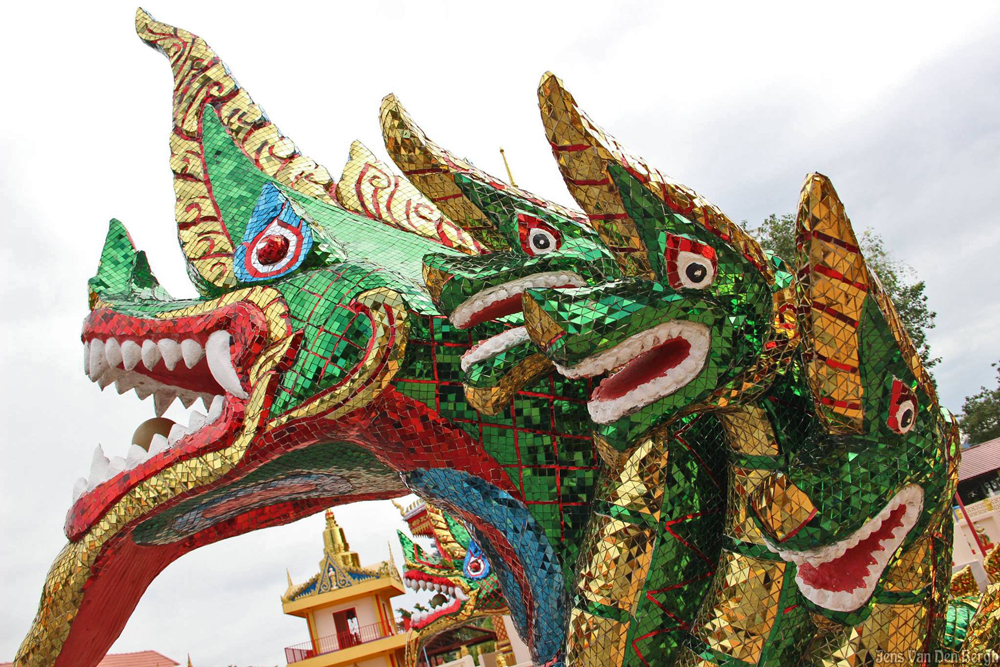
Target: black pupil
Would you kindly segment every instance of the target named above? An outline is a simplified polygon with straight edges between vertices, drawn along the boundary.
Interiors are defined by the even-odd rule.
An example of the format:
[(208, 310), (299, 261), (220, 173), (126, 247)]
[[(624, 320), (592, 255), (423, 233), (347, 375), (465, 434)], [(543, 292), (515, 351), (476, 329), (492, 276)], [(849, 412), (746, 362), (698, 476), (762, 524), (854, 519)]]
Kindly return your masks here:
[(537, 234), (533, 236), (532, 242), (534, 246), (538, 249), (544, 250), (550, 248), (551, 242), (548, 236), (544, 234)]
[(694, 283), (699, 283), (704, 280), (707, 274), (707, 269), (703, 264), (693, 263), (688, 265), (685, 271), (687, 278)]
[(900, 420), (901, 427), (905, 428), (909, 427), (913, 420), (913, 411), (907, 408), (904, 412)]

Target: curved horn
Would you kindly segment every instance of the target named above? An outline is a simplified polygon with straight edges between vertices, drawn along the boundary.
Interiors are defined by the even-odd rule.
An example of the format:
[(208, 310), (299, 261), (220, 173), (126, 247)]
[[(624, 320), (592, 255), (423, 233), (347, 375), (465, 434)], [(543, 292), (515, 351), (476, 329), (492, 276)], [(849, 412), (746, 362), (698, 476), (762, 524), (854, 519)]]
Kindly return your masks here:
[(170, 141), (176, 203), (175, 209), (181, 247), (193, 271), (203, 283), (195, 285), (204, 293), (214, 293), (237, 286), (233, 270), (233, 255), (236, 242), (231, 238), (216, 202), (206, 169), (201, 120), (209, 109), (216, 114), (235, 145), (268, 177), (307, 196), (335, 205), (335, 184), (327, 169), (300, 153), (292, 141), (283, 135), (229, 72), (228, 68), (205, 41), (192, 33), (157, 21), (140, 8), (136, 14), (136, 32), (145, 43), (161, 52), (169, 59), (174, 76), (173, 125)]
[(565, 182), (574, 198), (589, 216), (594, 227), (611, 250), (626, 274), (653, 277), (653, 271), (646, 255), (647, 251), (635, 224), (628, 216), (620, 196), (608, 170), (609, 164), (616, 164), (627, 170), (672, 211), (702, 225), (731, 244), (772, 280), (773, 272), (759, 244), (746, 232), (712, 204), (693, 191), (650, 166), (641, 158), (631, 154), (584, 113), (558, 77), (548, 71), (542, 77), (538, 90), (539, 104), (545, 131)]
[(383, 98), (380, 114), (385, 145), (392, 159), (410, 181), (449, 216), (487, 247), (494, 250), (507, 249), (508, 241), (498, 232), (495, 222), (467, 196), (455, 181), (456, 175), (463, 175), (539, 207), (584, 224), (588, 224), (586, 217), (581, 212), (566, 208), (509, 184), (485, 172), (434, 143), (413, 120), (395, 95), (391, 94)]
[(890, 299), (884, 292), (876, 276), (866, 264), (850, 221), (829, 177), (816, 173), (807, 176), (801, 192), (797, 217), (797, 246), (799, 250), (799, 318), (808, 381), (816, 404), (818, 414), (832, 433), (863, 433), (864, 410), (861, 402), (863, 390), (859, 351), (861, 343), (859, 330), (864, 302), (869, 294), (874, 298), (909, 368), (928, 397), (937, 404), (936, 391)]

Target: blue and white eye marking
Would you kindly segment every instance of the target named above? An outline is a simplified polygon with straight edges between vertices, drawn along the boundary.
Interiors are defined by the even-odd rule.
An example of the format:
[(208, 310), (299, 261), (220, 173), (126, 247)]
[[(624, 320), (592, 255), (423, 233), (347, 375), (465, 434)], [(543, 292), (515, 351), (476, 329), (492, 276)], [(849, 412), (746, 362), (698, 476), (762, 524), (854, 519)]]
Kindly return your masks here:
[(480, 548), (476, 542), (472, 541), (469, 546), (465, 559), (463, 567), (463, 571), (466, 577), (472, 580), (481, 580), (490, 574), (490, 565), (483, 555)]
[(312, 232), (302, 211), (272, 183), (267, 183), (263, 187), (245, 231), (242, 242), (236, 249), (234, 256), (234, 268), (238, 279), (242, 282), (254, 282), (272, 279), (282, 276), (298, 268), (306, 258), (313, 243)]

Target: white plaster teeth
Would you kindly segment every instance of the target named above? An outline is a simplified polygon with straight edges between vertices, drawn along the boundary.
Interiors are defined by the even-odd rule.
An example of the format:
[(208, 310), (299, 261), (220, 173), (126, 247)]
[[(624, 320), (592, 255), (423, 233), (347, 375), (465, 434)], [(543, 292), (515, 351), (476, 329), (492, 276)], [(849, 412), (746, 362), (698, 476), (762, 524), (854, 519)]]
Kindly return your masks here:
[(163, 415), (170, 406), (176, 397), (176, 393), (168, 390), (159, 390), (155, 392), (154, 399), (154, 410), (157, 417), (162, 417)]
[(180, 345), (182, 356), (185, 364), (188, 369), (193, 368), (205, 355), (204, 349), (197, 342), (192, 339), (185, 339)]
[(501, 285), (486, 289), (469, 298), (457, 307), (449, 318), (454, 325), (460, 329), (466, 327), (474, 315), (493, 304), (505, 300), (514, 295), (521, 294), (527, 289), (557, 287), (569, 285), (577, 287), (585, 287), (586, 283), (582, 277), (572, 272), (547, 272), (536, 274), (508, 282)]
[(182, 357), (181, 347), (176, 341), (169, 339), (162, 339), (157, 344), (163, 362), (168, 371), (173, 371)]
[(464, 372), (475, 364), (507, 351), (524, 343), (529, 340), (526, 328), (522, 326), (513, 328), (482, 341), (464, 354), (461, 360), (461, 367)]
[(153, 370), (154, 368), (161, 359), (161, 352), (157, 344), (150, 340), (146, 340), (142, 342), (141, 351), (141, 355), (142, 361), (147, 370)]
[(114, 382), (116, 378), (115, 372), (111, 369), (109, 369), (96, 381), (102, 391), (108, 386)]
[(818, 567), (844, 555), (848, 549), (853, 548), (880, 528), (893, 511), (904, 505), (906, 508), (900, 522), (889, 535), (879, 540), (877, 545), (869, 554), (875, 562), (868, 566), (866, 575), (854, 590), (836, 592), (815, 588), (802, 579), (801, 571), (796, 574), (796, 584), (805, 597), (819, 606), (836, 611), (848, 612), (856, 610), (868, 600), (892, 557), (918, 520), (923, 505), (924, 491), (919, 485), (911, 484), (899, 491), (879, 513), (849, 537), (835, 544), (800, 552), (781, 549), (767, 541), (767, 547), (785, 560), (801, 566), (807, 563), (814, 567)]
[(84, 372), (89, 378), (90, 372), (90, 343), (85, 341), (84, 346)]
[(72, 502), (74, 503), (88, 491), (88, 481), (86, 477), (82, 477), (77, 479), (73, 486), (72, 497)]
[(146, 400), (153, 393), (151, 390), (144, 387), (137, 386), (134, 390), (135, 393), (140, 400)]
[(136, 444), (131, 444), (125, 457), (127, 469), (133, 468), (145, 461), (148, 457), (148, 453), (146, 449)]
[(212, 423), (221, 416), (224, 407), (225, 401), (224, 397), (220, 396), (216, 396), (213, 400), (209, 409), (207, 416), (208, 423)]
[(110, 338), (105, 343), (105, 347), (104, 351), (107, 362), (111, 368), (116, 368), (122, 365), (123, 358), (120, 345), (116, 339)]
[(465, 601), (469, 599), (467, 594), (460, 588), (456, 588), (454, 597), (461, 601)]
[(93, 381), (97, 381), (104, 373), (108, 368), (107, 360), (104, 354), (104, 342), (95, 338), (90, 345), (90, 356), (88, 377)]
[[(168, 448), (170, 444), (168, 438), (160, 434), (155, 434), (152, 438), (150, 442), (147, 458), (154, 456)], [(170, 432), (173, 433), (173, 427)]]
[(239, 398), (244, 399), (249, 398), (240, 383), (239, 377), (232, 363), (230, 347), (230, 335), (227, 331), (221, 330), (212, 333), (205, 347), (205, 352), (211, 374), (218, 384), (229, 393)]
[(122, 358), (122, 362), (124, 370), (129, 371), (133, 370), (142, 359), (142, 351), (140, 345), (133, 341), (125, 341), (120, 348)]
[(104, 481), (110, 478), (110, 462), (105, 454), (101, 445), (98, 445), (93, 454), (91, 466), (88, 478), (88, 490), (91, 490)]
[(623, 366), (666, 341), (678, 338), (684, 339), (690, 346), (687, 357), (680, 363), (663, 374), (633, 388), (625, 394), (613, 399), (593, 399), (588, 402), (588, 411), (595, 422), (602, 424), (613, 422), (632, 411), (673, 393), (685, 386), (700, 374), (711, 345), (711, 334), (707, 327), (699, 323), (684, 321), (668, 321), (642, 333), (635, 334), (613, 348), (583, 360), (574, 366), (567, 367), (555, 364), (560, 373), (569, 378), (592, 377)]
[(172, 446), (189, 433), (188, 429), (180, 425), (175, 423), (170, 430), (167, 437), (168, 445)]
[(189, 418), (188, 431), (193, 432), (199, 430), (208, 422), (207, 416), (194, 409), (190, 414)]

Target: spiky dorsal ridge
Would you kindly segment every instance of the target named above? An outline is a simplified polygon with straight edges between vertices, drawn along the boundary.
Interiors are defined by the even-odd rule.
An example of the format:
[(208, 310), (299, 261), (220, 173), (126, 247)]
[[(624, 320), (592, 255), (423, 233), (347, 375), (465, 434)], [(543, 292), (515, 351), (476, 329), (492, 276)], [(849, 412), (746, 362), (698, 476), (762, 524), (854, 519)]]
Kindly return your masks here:
[(394, 173), (389, 166), (380, 160), (360, 141), (354, 141), (351, 146), (349, 158), (336, 190), (339, 202), (347, 209), (393, 227), (434, 241), (469, 254), (479, 254), (484, 250), (475, 238), (450, 219), (447, 215), (408, 181)]
[(185, 30), (157, 21), (141, 8), (136, 13), (136, 32), (145, 43), (161, 52), (169, 59), (174, 78), (173, 111), (173, 130), (170, 138), (171, 160), (176, 198), (175, 212), (182, 249), (193, 269), (205, 284), (197, 285), (202, 292), (234, 288), (236, 284), (233, 268), (234, 241), (229, 235), (212, 190), (225, 184), (212, 184), (206, 171), (201, 122), (206, 109), (216, 113), (232, 140), (260, 171), (282, 185), (311, 198), (336, 206), (335, 183), (327, 169), (301, 153), (290, 139), (284, 136), (233, 77), (224, 63), (203, 39)]
[(470, 178), (555, 214), (589, 226), (589, 220), (584, 213), (560, 205), (509, 184), (478, 168), (432, 141), (416, 123), (395, 95), (390, 94), (383, 99), (380, 112), (383, 137), (386, 148), (395, 164), (418, 189), (483, 245), (494, 250), (505, 250), (509, 244), (497, 228), (496, 221), (470, 199), (455, 180), (460, 175)]
[(642, 158), (629, 152), (585, 114), (559, 78), (547, 71), (540, 81), (538, 92), (540, 110), (545, 131), (565, 182), (572, 195), (587, 214), (604, 241), (615, 255), (626, 274), (653, 277), (653, 271), (646, 255), (647, 251), (635, 223), (628, 217), (620, 195), (608, 170), (609, 165), (617, 164), (633, 175), (670, 210), (702, 226), (728, 243), (751, 262), (769, 282), (773, 282), (773, 271), (761, 247), (751, 236), (717, 207), (686, 186), (677, 182), (651, 166)]
[(875, 274), (866, 264), (856, 235), (842, 203), (829, 178), (814, 172), (806, 177), (801, 193), (797, 216), (796, 240), (798, 251), (799, 318), (807, 375), (820, 418), (832, 433), (859, 433), (863, 432), (864, 414), (861, 403), (863, 388), (860, 366), (862, 308), (868, 295), (874, 299), (889, 328), (907, 365), (923, 391), (936, 407), (938, 401), (935, 388), (891, 300), (885, 293)]

